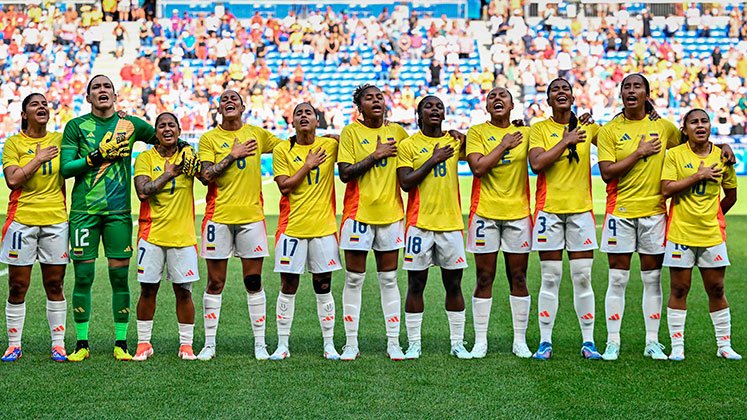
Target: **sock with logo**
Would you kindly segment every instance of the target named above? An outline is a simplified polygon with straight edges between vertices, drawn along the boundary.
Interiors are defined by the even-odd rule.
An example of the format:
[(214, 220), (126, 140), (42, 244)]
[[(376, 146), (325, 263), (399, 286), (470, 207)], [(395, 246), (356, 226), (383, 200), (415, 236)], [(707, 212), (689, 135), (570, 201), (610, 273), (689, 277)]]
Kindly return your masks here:
[(608, 286), (605, 298), (605, 312), (608, 337), (607, 341), (620, 345), (620, 336), (621, 324), (624, 313), (625, 303), (625, 293), (627, 284), (629, 280), (630, 270), (612, 269), (610, 267), (608, 275)]
[(254, 293), (250, 292), (247, 293), (247, 304), (255, 342), (255, 346), (265, 346), (266, 305), (266, 296), (263, 288), (259, 291)]
[(277, 320), (278, 346), (283, 345), (288, 347), (289, 343), (289, 337), (291, 330), (294, 315), (295, 299), (295, 294), (285, 294), (281, 291), (278, 295), (276, 307)]
[(716, 341), (719, 348), (724, 347), (730, 347), (731, 345), (730, 337), (731, 325), (730, 309), (728, 307), (724, 309), (710, 313), (715, 332)]
[(646, 334), (646, 342), (658, 342), (659, 338), (659, 333), (662, 303), (661, 270), (654, 270), (642, 271), (641, 274), (643, 285), (643, 292), (642, 305)]
[(475, 345), (482, 344), (487, 344), (487, 334), (488, 330), (490, 313), (492, 304), (492, 298), (482, 298), (472, 297), (472, 304), (473, 322), (475, 334)]
[(570, 261), (570, 269), (574, 295), (574, 305), (579, 321), (582, 334), (583, 342), (594, 342), (594, 320), (595, 308), (594, 293), (591, 284), (591, 275), (593, 259), (575, 259)]
[(526, 332), (528, 324), (528, 318), (531, 305), (531, 296), (527, 296), (523, 297), (510, 295), (510, 305), (512, 314), (513, 328), (514, 334), (513, 343), (516, 344), (526, 345)]
[(540, 342), (552, 342), (552, 333), (557, 312), (558, 304), (558, 292), (563, 270), (562, 261), (540, 261), (541, 273), (542, 278), (538, 301), (538, 319), (541, 338)]
[(216, 295), (205, 292), (203, 296), (203, 302), (205, 338), (205, 347), (216, 347), (216, 337), (219, 320), (222, 301), (222, 295), (218, 294)]
[(6, 306), (6, 319), (9, 347), (21, 347), (22, 334), (25, 320), (26, 310), (25, 302), (18, 304), (13, 304), (7, 301)]
[(323, 294), (316, 293), (317, 313), (319, 318), (322, 335), (324, 341), (324, 345), (333, 344), (335, 316), (335, 304), (334, 299), (331, 293), (321, 293)]
[(671, 308), (667, 308), (667, 317), (668, 325), (671, 341), (672, 352), (684, 352), (684, 333), (687, 311)]
[(65, 299), (58, 301), (47, 300), (46, 305), (46, 313), (51, 335), (52, 343), (53, 346), (64, 346), (64, 342), (66, 323), (67, 308)]
[(386, 326), (386, 333), (389, 343), (399, 345), (400, 323), (400, 317), (401, 297), (397, 282), (397, 270), (384, 272), (377, 272), (377, 277), (381, 291), (381, 304)]
[(74, 262), (73, 267), (74, 267), (75, 281), (72, 300), (73, 310), (73, 316), (76, 326), (76, 330), (77, 340), (84, 341), (88, 340), (89, 323), (91, 310), (91, 289), (95, 273), (95, 263), (91, 262)]
[(358, 273), (347, 271), (345, 278), (345, 282), (342, 296), (343, 306), (343, 318), (346, 337), (346, 345), (358, 348), (358, 340), (359, 318), (361, 306), (362, 294), (362, 288), (365, 277), (365, 273)]

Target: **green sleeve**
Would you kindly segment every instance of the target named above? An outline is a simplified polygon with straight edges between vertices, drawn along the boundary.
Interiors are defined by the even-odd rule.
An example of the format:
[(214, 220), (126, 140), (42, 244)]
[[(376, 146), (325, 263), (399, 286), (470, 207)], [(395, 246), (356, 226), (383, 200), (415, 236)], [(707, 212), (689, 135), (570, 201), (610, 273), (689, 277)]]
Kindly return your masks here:
[(66, 125), (63, 134), (61, 145), (60, 161), (61, 169), (61, 174), (64, 178), (68, 178), (82, 174), (88, 170), (88, 166), (85, 157), (79, 157), (78, 141), (80, 132), (76, 120), (71, 120)]
[(157, 145), (158, 141), (155, 136), (155, 129), (150, 124), (143, 120), (137, 117), (128, 116), (127, 119), (131, 121), (135, 128), (135, 140), (140, 141), (152, 145)]

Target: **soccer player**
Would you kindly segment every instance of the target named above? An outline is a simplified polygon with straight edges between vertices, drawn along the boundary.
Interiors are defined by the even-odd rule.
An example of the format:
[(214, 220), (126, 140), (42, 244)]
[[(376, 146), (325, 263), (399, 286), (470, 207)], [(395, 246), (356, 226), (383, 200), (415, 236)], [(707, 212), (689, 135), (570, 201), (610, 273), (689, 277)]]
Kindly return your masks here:
[(247, 294), (247, 302), (254, 339), (254, 353), (257, 360), (265, 360), (269, 358), (265, 343), (266, 297), (261, 281), (262, 264), (265, 257), (269, 256), (263, 206), (260, 154), (270, 152), (282, 141), (265, 129), (242, 123), (241, 117), (246, 108), (240, 94), (232, 90), (227, 90), (220, 95), (218, 112), (223, 116), (221, 124), (201, 136), (199, 143), (199, 155), (202, 163), (201, 174), (208, 183), (207, 204), (202, 226), (201, 256), (207, 260), (208, 282), (203, 298), (205, 338), (205, 345), (197, 357), (201, 360), (209, 360), (216, 356), (216, 336), (222, 303), (222, 293), (226, 280), (228, 259), (234, 255), (241, 259), (243, 280)]
[(406, 244), (403, 268), (408, 271), (408, 288), (405, 307), (406, 323), (409, 345), (404, 359), (418, 359), (421, 353), (421, 328), (424, 308), (423, 293), (427, 280), (429, 267), (436, 264), (441, 268), (442, 280), (446, 293), (445, 306), (450, 327), (451, 354), (461, 359), (470, 359), (471, 355), (464, 345), (465, 306), (461, 288), (462, 270), (467, 267), (462, 230), (463, 226), (459, 196), (457, 165), (464, 144), (440, 128), (445, 117), (445, 106), (439, 98), (430, 95), (423, 98), (418, 104), (416, 112), (419, 132), (401, 142), (398, 152), (397, 176), (402, 189), (408, 193)]
[(86, 99), (91, 105), (91, 113), (73, 119), (66, 124), (63, 135), (60, 156), (61, 172), (64, 177), (76, 177), (72, 192), (70, 216), (70, 238), (75, 276), (75, 286), (73, 292), (73, 306), (77, 337), (76, 350), (67, 359), (71, 361), (82, 361), (90, 356), (88, 337), (91, 308), (91, 288), (95, 275), (95, 260), (98, 256), (99, 241), (103, 242), (105, 254), (108, 259), (108, 270), (112, 291), (112, 304), (115, 332), (114, 357), (118, 360), (131, 360), (132, 356), (128, 353), (126, 340), (130, 308), (130, 296), (128, 282), (128, 270), (132, 249), (131, 243), (132, 229), (130, 196), (131, 172), (130, 148), (135, 139), (155, 145), (154, 129), (143, 120), (130, 116), (124, 118), (115, 112), (116, 95), (113, 82), (103, 74), (92, 77), (86, 89)]
[(531, 301), (526, 285), (526, 276), (529, 253), (531, 249), (531, 234), (532, 224), (530, 216), (528, 165), (527, 160), (529, 128), (514, 126), (510, 121), (510, 114), (514, 107), (512, 95), (507, 89), (498, 86), (487, 93), (486, 100), (486, 109), (490, 116), (490, 121), (471, 127), (467, 134), (466, 150), (467, 160), (474, 176), (473, 180), (469, 223), (467, 239), (467, 251), (473, 253), (475, 258), (477, 280), (472, 302), (472, 308), (475, 333), (475, 344), (471, 352), (473, 358), (484, 358), (488, 349), (487, 334), (492, 301), (492, 287), (495, 279), (498, 251), (503, 250), (507, 276), (510, 288), (510, 302), (514, 332), (512, 352), (520, 358), (532, 357), (525, 338)]
[(273, 152), (273, 169), (276, 182), (282, 194), (276, 239), (274, 271), (280, 273), (281, 289), (277, 299), (277, 315), (278, 347), (270, 358), (275, 361), (290, 357), (289, 338), (294, 314), (295, 298), (301, 276), (306, 266), (312, 275), (313, 288), (316, 294), (317, 312), (324, 342), (323, 356), (329, 360), (339, 360), (340, 356), (335, 349), (333, 340), (335, 316), (335, 304), (331, 291), (332, 272), (341, 269), (338, 244), (336, 236), (337, 226), (335, 215), (334, 169), (338, 148), (338, 141), (325, 137), (316, 137), (315, 133), (318, 122), (316, 110), (308, 103), (304, 102), (297, 105), (293, 112), (293, 126), (297, 133), (290, 141), (279, 144)]
[(52, 340), (51, 359), (57, 362), (67, 361), (64, 343), (66, 320), (66, 303), (63, 291), (63, 282), (66, 266), (69, 261), (68, 248), (68, 225), (65, 204), (64, 179), (60, 173), (59, 147), (61, 143), (61, 133), (47, 131), (46, 126), (50, 116), (49, 108), (45, 96), (39, 93), (32, 93), (23, 99), (21, 109), (22, 127), (21, 132), (6, 139), (2, 157), (2, 162), (5, 181), (11, 191), (8, 206), (7, 217), (2, 230), (2, 249), (0, 253), (0, 262), (8, 264), (9, 295), (6, 307), (6, 316), (9, 347), (0, 360), (11, 363), (22, 357), (21, 341), (26, 311), (25, 296), (30, 284), (32, 267), (35, 261), (40, 261), (43, 285), (47, 296), (46, 312)]
[(137, 321), (138, 345), (133, 361), (143, 361), (152, 356), (154, 351), (150, 341), (156, 304), (156, 298), (164, 271), (172, 284), (175, 295), (180, 345), (178, 356), (184, 360), (196, 360), (192, 346), (194, 326), (194, 306), (191, 293), (192, 283), (199, 281), (197, 249), (194, 228), (194, 205), (193, 186), (194, 176), (199, 167), (197, 155), (189, 145), (180, 151), (177, 144), (181, 132), (178, 120), (174, 114), (165, 111), (157, 117), (155, 123), (156, 134), (159, 144), (149, 150), (139, 154), (135, 163), (135, 189), (141, 202), (138, 237), (138, 280), (141, 285), (141, 293), (137, 307)]
[(602, 359), (596, 348), (593, 338), (595, 306), (591, 278), (593, 250), (597, 248), (595, 221), (592, 213), (590, 147), (596, 137), (599, 127), (584, 116), (579, 120), (572, 111), (574, 97), (570, 83), (563, 78), (552, 80), (547, 89), (547, 101), (552, 109), (553, 116), (532, 126), (529, 135), (529, 161), (533, 171), (538, 174), (536, 197), (535, 221), (532, 234), (532, 249), (539, 251), (542, 281), (538, 301), (538, 312), (541, 337), (540, 345), (534, 357), (543, 361), (552, 357), (552, 332), (557, 311), (559, 285), (562, 278), (562, 253), (564, 249), (568, 252), (574, 295), (574, 305), (581, 329), (583, 341), (581, 353), (585, 359)]
[(340, 246), (345, 252), (346, 275), (343, 293), (343, 316), (347, 342), (343, 349), (341, 360), (355, 360), (359, 354), (358, 330), (363, 284), (366, 274), (366, 259), (369, 251), (374, 250), (377, 267), (377, 276), (381, 292), (381, 302), (388, 340), (387, 353), (392, 360), (402, 360), (404, 356), (399, 343), (401, 297), (397, 283), (397, 270), (399, 251), (404, 245), (403, 205), (396, 174), (397, 144), (409, 135), (399, 124), (384, 124), (386, 109), (384, 96), (376, 86), (366, 84), (357, 88), (353, 95), (353, 100), (364, 120), (351, 123), (342, 130), (338, 160), (340, 179), (347, 184), (345, 193)]
[[(724, 293), (724, 279), (726, 267), (730, 265), (725, 241), (726, 237), (724, 216), (737, 201), (737, 180), (734, 168), (725, 164), (719, 151), (710, 141), (711, 125), (709, 117), (702, 109), (693, 109), (684, 115), (682, 133), (686, 143), (671, 149), (666, 156), (661, 178), (661, 187), (663, 195), (671, 200), (664, 265), (670, 268), (671, 288), (667, 311), (667, 318), (672, 348), (669, 360), (684, 361), (684, 330), (687, 311), (686, 300), (691, 286), (692, 268), (697, 265), (701, 274), (709, 301), (710, 316), (714, 325), (717, 347), (717, 356), (731, 360), (741, 360), (741, 356), (732, 349), (730, 337), (731, 331), (731, 319), (729, 306)], [(723, 188), (724, 198), (720, 197)]]

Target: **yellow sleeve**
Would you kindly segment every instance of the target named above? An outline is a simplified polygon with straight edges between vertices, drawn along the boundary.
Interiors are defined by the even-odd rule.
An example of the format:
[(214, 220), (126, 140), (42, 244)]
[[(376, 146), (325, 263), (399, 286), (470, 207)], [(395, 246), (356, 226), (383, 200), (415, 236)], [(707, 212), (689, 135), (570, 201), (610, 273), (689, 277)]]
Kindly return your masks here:
[(663, 121), (664, 125), (664, 131), (666, 138), (666, 143), (663, 145), (668, 149), (682, 144), (682, 136), (680, 131), (675, 124), (668, 120), (664, 119)]
[(610, 129), (606, 127), (601, 127), (603, 128), (599, 131), (597, 143), (598, 151), (598, 160), (600, 161), (616, 162), (615, 143), (615, 138), (612, 134)]
[(534, 148), (540, 148), (546, 151), (545, 137), (543, 134), (541, 129), (539, 125), (535, 125), (530, 128), (529, 135), (529, 148), (530, 150)]
[(585, 125), (584, 124), (583, 129), (587, 134), (587, 138), (588, 138), (590, 142), (594, 143), (597, 138), (598, 134), (600, 130), (601, 126), (595, 123), (592, 124)]
[(722, 189), (733, 189), (737, 188), (737, 178), (735, 169), (733, 165), (724, 165), (724, 169), (722, 181)]
[(395, 124), (396, 130), (397, 132), (395, 137), (398, 142), (407, 138), (409, 135), (405, 129), (400, 125), (399, 124)]
[(206, 162), (215, 163), (215, 155), (212, 143), (208, 137), (206, 133), (201, 136), (199, 141), (198, 148), (198, 152), (199, 158), (201, 162)]
[(485, 155), (485, 148), (482, 141), (480, 133), (473, 127), (468, 130), (466, 138), (466, 155), (477, 153)]
[(292, 176), (290, 175), (286, 157), (284, 152), (281, 147), (279, 147), (273, 150), (273, 172), (275, 177), (282, 176)]
[(328, 159), (332, 159), (334, 161), (338, 161), (339, 143), (335, 140), (330, 138), (324, 137), (324, 139), (326, 142), (325, 150), (326, 150), (328, 155)]
[(17, 150), (15, 146), (16, 142), (16, 137), (12, 135), (6, 142), (3, 150), (2, 157), (2, 164), (3, 168), (11, 166), (20, 166), (20, 161), (19, 157)]
[(260, 145), (262, 149), (261, 153), (271, 153), (274, 149), (282, 140), (269, 131), (261, 128), (257, 131), (259, 131), (261, 138), (262, 136)]
[(143, 152), (138, 155), (135, 161), (134, 170), (134, 177), (141, 176), (146, 176), (151, 177), (151, 160), (148, 152)]
[(676, 154), (672, 152), (668, 152), (665, 159), (664, 166), (662, 172), (661, 180), (668, 180), (675, 181), (679, 179), (677, 172), (677, 165), (675, 155)]
[(414, 169), (414, 162), (412, 152), (410, 145), (410, 142), (404, 142), (400, 147), (398, 151), (398, 159), (397, 168), (403, 168), (405, 167)]
[(340, 140), (338, 156), (337, 163), (345, 163), (352, 164), (356, 163), (355, 160), (353, 146), (353, 141), (352, 130), (348, 127), (344, 127), (340, 135)]

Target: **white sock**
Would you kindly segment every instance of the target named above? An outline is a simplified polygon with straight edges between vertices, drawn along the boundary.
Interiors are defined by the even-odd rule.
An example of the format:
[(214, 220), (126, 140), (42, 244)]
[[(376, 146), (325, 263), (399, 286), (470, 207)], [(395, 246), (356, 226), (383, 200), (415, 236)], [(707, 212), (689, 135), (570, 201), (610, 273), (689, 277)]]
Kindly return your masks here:
[(16, 346), (17, 347), (21, 346), (22, 335), (25, 319), (26, 309), (25, 302), (18, 304), (13, 304), (8, 302), (6, 306), (6, 319), (8, 335), (8, 343), (10, 347)]
[(528, 318), (531, 305), (531, 296), (520, 297), (509, 295), (511, 308), (514, 334), (513, 344), (521, 344), (526, 345), (526, 332), (528, 324)]
[(331, 292), (321, 294), (316, 294), (317, 312), (322, 332), (322, 336), (324, 340), (324, 345), (333, 343), (335, 316), (335, 303)]
[(605, 312), (608, 337), (607, 341), (615, 343), (619, 345), (621, 341), (620, 336), (621, 324), (624, 313), (625, 303), (625, 293), (630, 274), (629, 270), (614, 269), (610, 268), (608, 275), (608, 286), (605, 298)]
[(264, 289), (263, 289), (255, 293), (247, 293), (247, 298), (248, 310), (255, 342), (255, 346), (265, 346), (266, 307), (266, 297)]
[(362, 294), (362, 288), (365, 278), (365, 273), (346, 272), (344, 288), (342, 293), (343, 313), (344, 326), (346, 335), (346, 344), (354, 347), (358, 347), (358, 340), (359, 318), (361, 306)]
[(684, 349), (684, 331), (687, 311), (683, 310), (667, 308), (667, 317), (668, 325), (671, 341), (672, 350), (675, 350), (675, 348)]
[(216, 337), (219, 320), (222, 301), (222, 295), (216, 295), (205, 293), (203, 297), (205, 340), (205, 346), (216, 347)]
[(137, 320), (136, 323), (137, 326), (138, 344), (143, 343), (150, 343), (151, 339), (152, 332), (153, 320)]
[(457, 344), (463, 343), (464, 339), (465, 319), (466, 321), (465, 311), (464, 310), (460, 311), (446, 311), (450, 329), (450, 337), (451, 345), (453, 346)]
[(646, 335), (646, 342), (659, 342), (659, 333), (662, 303), (661, 270), (650, 270), (648, 271), (642, 271), (641, 274), (643, 285), (643, 292), (642, 305)]
[(405, 320), (408, 339), (409, 343), (421, 342), (421, 329), (423, 317), (423, 313), (413, 313), (405, 312)]
[(492, 303), (492, 298), (482, 298), (472, 297), (472, 304), (473, 322), (475, 334), (475, 345), (480, 344), (487, 344), (487, 334)]
[(66, 317), (67, 311), (66, 300), (56, 301), (47, 300), (46, 305), (46, 313), (51, 335), (52, 342), (52, 346), (64, 346), (65, 331), (66, 325)]
[(180, 346), (185, 345), (192, 346), (193, 342), (194, 328), (194, 324), (188, 324), (178, 323), (178, 328), (180, 340)]
[(730, 309), (728, 307), (719, 311), (711, 312), (710, 315), (714, 327), (717, 345), (719, 348), (724, 347), (730, 347), (731, 343), (730, 339), (731, 325)]
[(295, 294), (285, 294), (280, 292), (277, 299), (276, 310), (277, 320), (278, 346), (283, 345), (287, 347), (289, 346), (288, 339), (291, 332), (291, 328), (293, 320), (295, 303)]
[(397, 270), (384, 272), (377, 272), (377, 276), (381, 291), (381, 304), (386, 326), (386, 335), (390, 343), (399, 345), (401, 300), (400, 292), (397, 281)]
[(570, 261), (570, 268), (574, 294), (574, 306), (579, 320), (579, 324), (581, 329), (583, 342), (594, 342), (594, 320), (595, 308), (594, 293), (591, 284), (591, 275), (593, 259), (576, 259)]
[(541, 273), (542, 278), (538, 301), (538, 316), (541, 342), (552, 342), (552, 331), (557, 313), (558, 303), (558, 293), (559, 287), (562, 277), (563, 268), (562, 261), (540, 261)]

